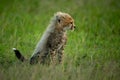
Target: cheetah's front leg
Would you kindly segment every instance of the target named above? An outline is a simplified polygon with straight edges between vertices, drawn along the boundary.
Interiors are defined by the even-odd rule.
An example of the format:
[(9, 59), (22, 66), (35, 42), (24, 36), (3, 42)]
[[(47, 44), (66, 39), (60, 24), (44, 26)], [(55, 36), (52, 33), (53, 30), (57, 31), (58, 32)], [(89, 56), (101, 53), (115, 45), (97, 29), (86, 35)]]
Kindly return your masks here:
[(58, 63), (62, 63), (63, 56), (64, 54), (64, 49), (62, 45), (61, 49), (58, 50), (58, 56), (57, 54), (58, 59)]
[(57, 60), (57, 55), (55, 50), (51, 51), (50, 50), (50, 54), (51, 64), (55, 64), (56, 65), (58, 61)]

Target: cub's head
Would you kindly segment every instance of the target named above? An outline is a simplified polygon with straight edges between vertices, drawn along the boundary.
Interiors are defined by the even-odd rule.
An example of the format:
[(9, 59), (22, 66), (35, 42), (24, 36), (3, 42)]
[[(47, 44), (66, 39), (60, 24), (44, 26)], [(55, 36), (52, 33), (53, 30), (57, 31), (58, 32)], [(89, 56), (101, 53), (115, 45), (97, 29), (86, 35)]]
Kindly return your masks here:
[(57, 24), (56, 28), (61, 30), (61, 29), (65, 31), (68, 30), (74, 30), (75, 28), (74, 20), (69, 14), (60, 12), (58, 12), (55, 14), (56, 20), (56, 24), (57, 22), (56, 26)]

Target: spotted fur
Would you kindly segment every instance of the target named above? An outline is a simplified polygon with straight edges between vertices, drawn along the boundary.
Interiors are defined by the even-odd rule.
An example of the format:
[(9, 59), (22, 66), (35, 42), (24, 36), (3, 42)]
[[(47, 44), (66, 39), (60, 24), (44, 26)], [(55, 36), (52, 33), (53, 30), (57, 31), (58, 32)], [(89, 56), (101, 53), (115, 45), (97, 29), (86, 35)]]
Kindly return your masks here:
[(58, 64), (56, 63), (61, 63), (64, 52), (65, 45), (67, 41), (67, 34), (66, 36), (67, 30), (74, 30), (75, 27), (73, 18), (68, 14), (66, 13), (60, 12), (56, 12), (58, 13), (54, 14), (53, 19), (52, 17), (51, 21), (43, 35), (37, 45), (33, 53), (33, 54), (30, 59), (30, 64), (34, 64), (40, 62), (38, 63), (43, 63), (43, 64), (47, 62), (47, 63)]

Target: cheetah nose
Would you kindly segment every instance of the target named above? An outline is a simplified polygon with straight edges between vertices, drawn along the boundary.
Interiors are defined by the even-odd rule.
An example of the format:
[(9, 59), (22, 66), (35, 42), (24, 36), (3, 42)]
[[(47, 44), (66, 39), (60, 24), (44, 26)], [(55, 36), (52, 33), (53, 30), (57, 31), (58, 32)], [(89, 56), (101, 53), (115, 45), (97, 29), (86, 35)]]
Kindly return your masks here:
[(76, 26), (73, 27), (76, 28)]

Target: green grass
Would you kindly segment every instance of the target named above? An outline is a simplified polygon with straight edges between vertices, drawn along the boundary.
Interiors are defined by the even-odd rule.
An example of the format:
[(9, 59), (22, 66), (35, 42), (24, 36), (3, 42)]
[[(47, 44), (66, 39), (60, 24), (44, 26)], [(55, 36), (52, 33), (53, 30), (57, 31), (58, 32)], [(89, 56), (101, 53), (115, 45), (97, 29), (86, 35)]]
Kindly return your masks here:
[[(52, 1), (44, 0), (10, 0), (12, 1), (6, 0), (1, 0), (0, 3), (0, 59), (0, 79), (3, 80), (120, 80), (120, 76), (119, 78), (120, 72), (120, 4), (119, 6), (120, 1), (118, 0), (50, 0)], [(64, 59), (63, 64), (55, 66), (51, 65), (50, 66), (37, 64), (38, 65), (32, 65), (32, 66), (26, 63), (22, 63), (17, 60), (12, 49), (14, 47), (18, 48), (27, 58), (31, 58), (30, 57), (36, 45), (44, 31), (49, 23), (50, 19), (56, 11), (61, 11), (66, 12), (72, 15), (75, 20), (75, 23), (77, 27), (75, 31), (73, 32), (68, 31), (68, 41), (65, 50)]]

